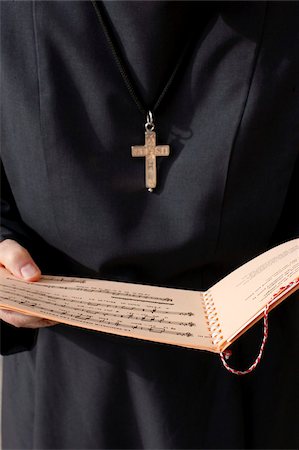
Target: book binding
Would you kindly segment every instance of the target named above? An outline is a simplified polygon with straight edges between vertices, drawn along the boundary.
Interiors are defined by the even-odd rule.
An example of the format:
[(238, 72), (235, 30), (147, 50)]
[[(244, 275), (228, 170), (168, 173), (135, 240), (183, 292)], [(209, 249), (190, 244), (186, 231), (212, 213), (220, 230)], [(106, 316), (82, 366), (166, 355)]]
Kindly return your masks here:
[(212, 339), (214, 345), (220, 353), (220, 344), (224, 339), (222, 334), (221, 325), (217, 313), (214, 302), (213, 297), (209, 290), (203, 293), (203, 305), (205, 316)]

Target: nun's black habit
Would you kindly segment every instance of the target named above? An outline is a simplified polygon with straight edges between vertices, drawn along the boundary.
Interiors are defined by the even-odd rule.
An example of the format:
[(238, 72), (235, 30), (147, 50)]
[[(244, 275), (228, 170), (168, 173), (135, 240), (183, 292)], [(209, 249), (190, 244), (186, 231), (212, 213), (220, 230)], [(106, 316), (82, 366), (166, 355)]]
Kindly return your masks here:
[[(144, 121), (123, 82), (90, 1), (2, 2), (2, 127), (3, 235), (21, 242), (30, 251), (44, 273), (69, 274), (204, 290), (242, 263), (270, 247), (297, 235), (298, 183), (299, 113), (299, 6), (297, 2), (104, 2), (124, 57), (147, 104), (154, 102), (173, 70), (191, 28), (198, 32), (192, 47), (155, 115), (158, 140), (171, 145), (171, 157), (159, 159), (158, 190), (150, 195), (144, 188), (144, 158), (130, 158), (130, 147), (144, 142)], [(217, 355), (116, 337), (61, 325), (39, 331), (17, 330), (2, 323), (2, 351), (4, 357), (3, 444), (6, 449), (74, 449), (143, 448), (147, 449), (202, 448), (298, 448), (298, 304), (294, 296), (270, 314), (270, 336), (262, 362), (253, 374), (240, 378), (225, 371)], [(236, 343), (231, 364), (244, 369), (256, 356), (262, 333), (261, 322)]]

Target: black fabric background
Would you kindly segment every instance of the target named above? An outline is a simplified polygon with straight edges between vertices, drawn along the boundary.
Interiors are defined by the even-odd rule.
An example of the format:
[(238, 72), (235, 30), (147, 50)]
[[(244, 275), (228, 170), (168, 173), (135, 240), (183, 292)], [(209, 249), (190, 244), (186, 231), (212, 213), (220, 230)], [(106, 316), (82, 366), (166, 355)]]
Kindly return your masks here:
[[(298, 80), (299, 8), (296, 2), (187, 2), (104, 2), (139, 88), (150, 105), (154, 100), (182, 46), (189, 27), (198, 27), (198, 37), (189, 58), (156, 114), (158, 142), (171, 144), (171, 156), (159, 162), (159, 187), (153, 195), (144, 190), (144, 161), (130, 158), (130, 145), (143, 143), (143, 119), (126, 90), (109, 51), (90, 2), (2, 2), (2, 175), (2, 238), (15, 238), (30, 250), (44, 273), (70, 274), (203, 290), (244, 262), (273, 245), (298, 235), (298, 121), (299, 113)], [(235, 377), (224, 371), (217, 355), (142, 342), (61, 326), (40, 330), (38, 334), (1, 325), (1, 349), (5, 356), (3, 406), (3, 448), (34, 449), (93, 448), (298, 448), (298, 303), (294, 296), (270, 314), (270, 336), (262, 363), (250, 377)], [(257, 325), (234, 345), (232, 363), (242, 370), (252, 362), (261, 338), (261, 325)]]

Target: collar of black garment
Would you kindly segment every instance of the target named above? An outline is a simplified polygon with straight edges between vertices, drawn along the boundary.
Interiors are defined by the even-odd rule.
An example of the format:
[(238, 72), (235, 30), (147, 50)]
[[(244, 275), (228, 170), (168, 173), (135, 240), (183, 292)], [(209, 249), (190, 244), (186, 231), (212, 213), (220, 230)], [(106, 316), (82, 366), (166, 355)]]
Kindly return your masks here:
[(130, 71), (133, 75), (137, 88), (146, 104), (152, 105), (160, 94), (168, 79), (185, 45), (190, 33), (190, 27), (195, 27), (199, 38), (216, 8), (213, 2), (181, 1), (108, 1), (103, 2), (110, 21), (111, 28)]

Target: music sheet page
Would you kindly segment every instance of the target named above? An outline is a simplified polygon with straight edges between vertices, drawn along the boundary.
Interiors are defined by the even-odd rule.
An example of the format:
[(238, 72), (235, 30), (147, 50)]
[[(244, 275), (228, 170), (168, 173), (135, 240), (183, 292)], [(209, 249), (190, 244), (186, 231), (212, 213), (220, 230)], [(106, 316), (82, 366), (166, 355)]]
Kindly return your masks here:
[(40, 282), (29, 283), (11, 276), (5, 269), (0, 268), (0, 306), (80, 327), (121, 335), (188, 347), (215, 351), (205, 317), (202, 304), (202, 293), (200, 292), (126, 283), (79, 278), (43, 276)]
[(221, 324), (221, 328), (224, 339), (230, 341), (243, 329), (257, 317), (259, 316), (268, 302), (277, 303), (288, 292), (297, 288), (299, 284), (299, 239), (295, 239), (272, 249), (255, 258), (242, 266), (213, 286), (210, 290), (212, 294), (218, 317)]

